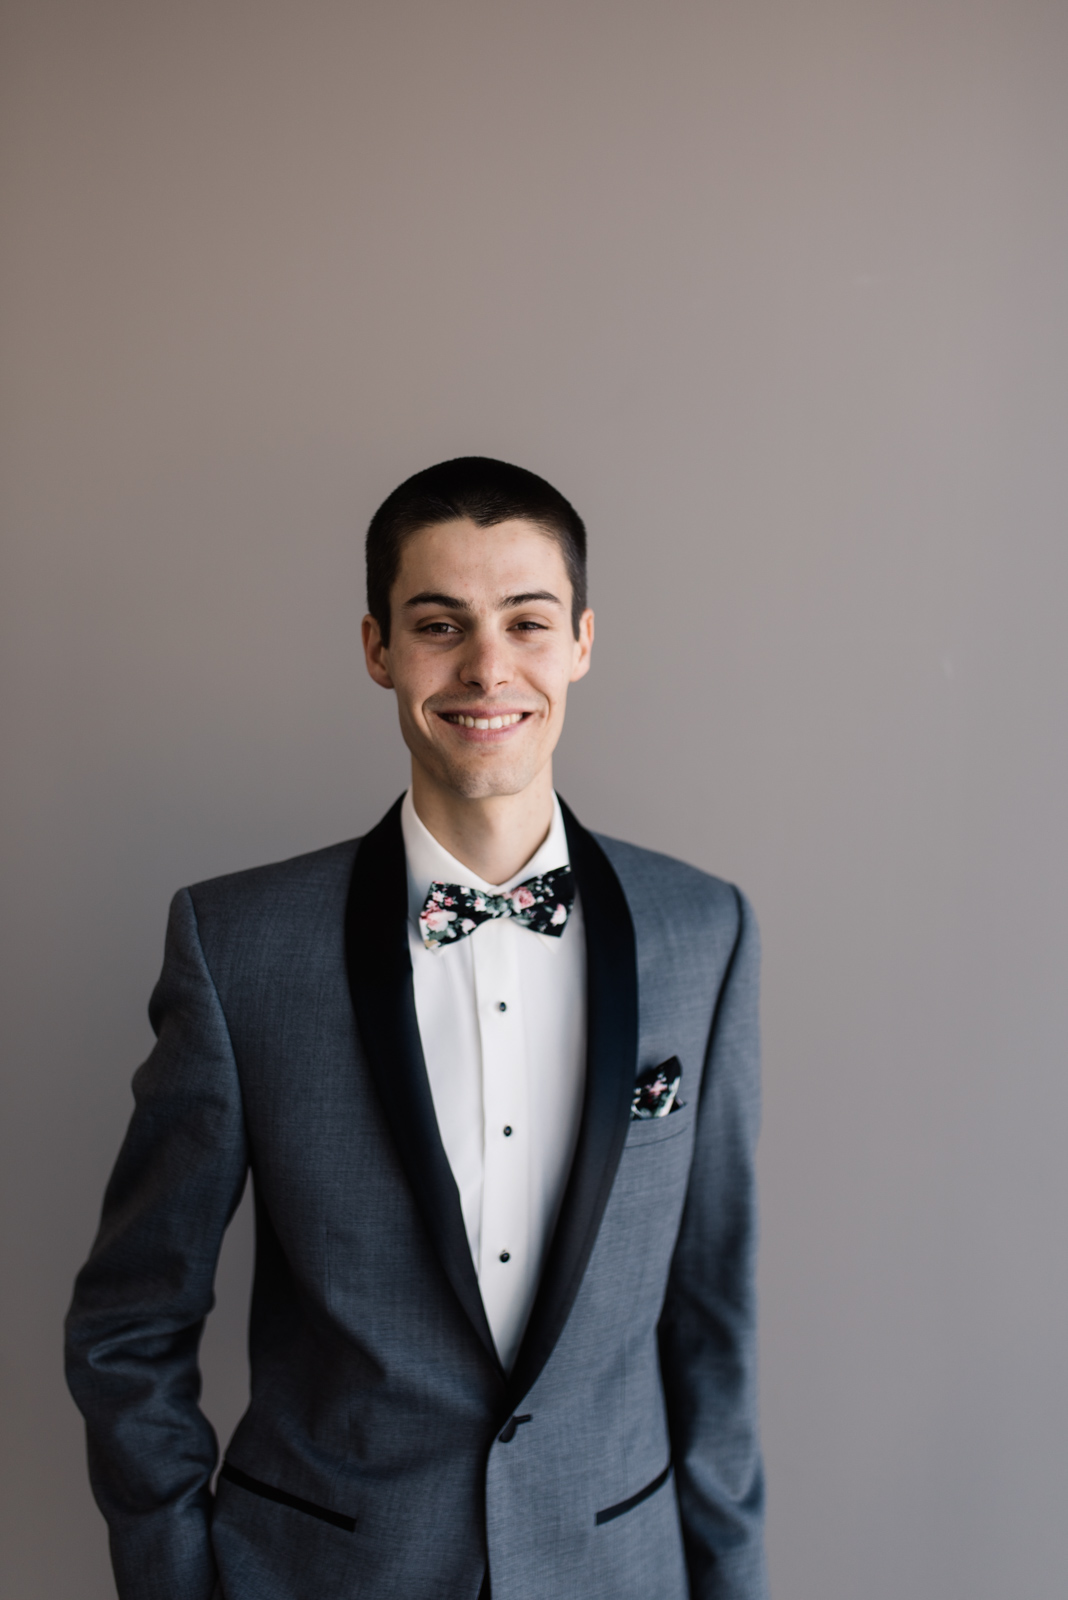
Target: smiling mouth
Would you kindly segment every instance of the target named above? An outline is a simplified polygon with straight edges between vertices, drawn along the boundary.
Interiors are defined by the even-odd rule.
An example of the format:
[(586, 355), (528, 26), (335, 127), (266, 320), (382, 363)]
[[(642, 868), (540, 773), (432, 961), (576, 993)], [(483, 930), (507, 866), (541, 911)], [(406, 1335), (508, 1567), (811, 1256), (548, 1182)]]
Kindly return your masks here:
[(514, 712), (486, 717), (480, 717), (458, 712), (440, 714), (443, 720), (455, 726), (480, 730), (500, 730), (509, 728), (522, 721), (532, 713), (526, 712)]

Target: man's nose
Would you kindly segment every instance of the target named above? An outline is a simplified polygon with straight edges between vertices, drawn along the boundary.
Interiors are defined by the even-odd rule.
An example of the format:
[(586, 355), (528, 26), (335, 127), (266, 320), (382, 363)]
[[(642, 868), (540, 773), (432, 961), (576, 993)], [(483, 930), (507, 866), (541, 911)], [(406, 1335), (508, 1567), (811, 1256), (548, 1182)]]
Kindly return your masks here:
[(471, 637), (459, 668), (461, 682), (488, 692), (507, 683), (511, 675), (507, 652), (499, 639), (494, 634), (478, 634)]

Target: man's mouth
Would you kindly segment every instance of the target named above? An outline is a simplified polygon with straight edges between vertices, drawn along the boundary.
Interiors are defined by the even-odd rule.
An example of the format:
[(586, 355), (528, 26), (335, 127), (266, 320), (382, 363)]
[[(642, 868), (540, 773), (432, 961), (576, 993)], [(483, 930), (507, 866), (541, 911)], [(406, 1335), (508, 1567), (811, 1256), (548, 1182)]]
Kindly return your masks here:
[(456, 726), (480, 730), (499, 730), (509, 728), (520, 722), (531, 713), (527, 712), (511, 712), (486, 716), (478, 716), (460, 712), (439, 713), (444, 720)]

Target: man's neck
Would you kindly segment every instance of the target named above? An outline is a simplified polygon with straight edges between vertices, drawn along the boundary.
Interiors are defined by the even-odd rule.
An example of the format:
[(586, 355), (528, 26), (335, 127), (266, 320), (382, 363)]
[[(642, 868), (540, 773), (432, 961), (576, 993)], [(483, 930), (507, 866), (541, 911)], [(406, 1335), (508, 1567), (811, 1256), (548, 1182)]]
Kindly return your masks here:
[(500, 885), (515, 876), (543, 843), (551, 827), (553, 810), (552, 765), (547, 766), (521, 793), (470, 800), (440, 786), (414, 761), (412, 768), (412, 800), (419, 819), (442, 847), (489, 884)]

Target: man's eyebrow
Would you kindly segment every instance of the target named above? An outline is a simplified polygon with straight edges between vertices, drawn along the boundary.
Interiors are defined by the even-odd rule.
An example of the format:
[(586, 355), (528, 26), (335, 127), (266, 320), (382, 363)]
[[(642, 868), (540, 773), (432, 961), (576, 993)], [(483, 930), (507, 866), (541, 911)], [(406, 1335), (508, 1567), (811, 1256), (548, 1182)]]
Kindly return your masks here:
[(498, 605), (498, 609), (506, 609), (521, 606), (535, 602), (548, 602), (558, 605), (562, 604), (559, 598), (548, 591), (530, 591), (506, 597)]
[[(471, 608), (468, 602), (456, 597), (434, 591), (421, 591), (404, 602), (405, 609), (425, 605), (431, 605), (454, 611), (469, 611)], [(557, 605), (563, 604), (559, 598), (549, 591), (529, 591), (505, 597), (498, 602), (497, 609), (502, 610), (510, 609), (537, 602), (547, 602)]]
[(446, 609), (457, 611), (470, 610), (468, 603), (461, 599), (437, 592), (427, 591), (422, 591), (404, 602), (406, 608), (424, 605), (434, 605)]

